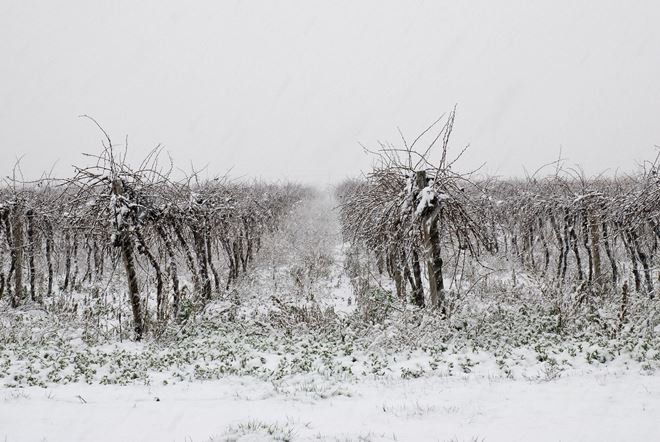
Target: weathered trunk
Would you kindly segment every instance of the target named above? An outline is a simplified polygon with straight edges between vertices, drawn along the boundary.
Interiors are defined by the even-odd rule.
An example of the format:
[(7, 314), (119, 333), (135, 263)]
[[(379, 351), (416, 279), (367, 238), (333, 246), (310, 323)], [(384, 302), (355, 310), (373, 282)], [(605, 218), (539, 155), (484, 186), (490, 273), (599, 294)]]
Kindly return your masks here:
[(641, 289), (641, 280), (639, 272), (638, 263), (638, 259), (632, 244), (629, 231), (624, 229), (623, 239), (624, 245), (630, 259), (632, 263), (632, 272), (634, 277), (635, 283), (635, 289), (638, 293)]
[(601, 263), (600, 246), (601, 241), (599, 227), (600, 224), (598, 214), (592, 209), (589, 215), (589, 221), (591, 241), (590, 246), (593, 263), (594, 279), (596, 283), (601, 283), (602, 275)]
[(6, 289), (10, 298), (12, 305), (14, 305), (14, 297), (11, 283), (16, 266), (16, 254), (15, 250), (13, 237), (12, 232), (12, 227), (11, 214), (8, 210), (5, 214), (4, 222), (6, 241), (10, 251), (10, 268), (5, 279), (5, 283)]
[(37, 302), (36, 283), (35, 249), (34, 213), (32, 209), (28, 209), (26, 212), (26, 218), (27, 224), (26, 229), (28, 245), (27, 243), (28, 260), (29, 280), (30, 288), (29, 286), (30, 293), (30, 297), (33, 302)]
[(397, 251), (391, 251), (389, 261), (390, 259), (390, 267), (393, 279), (395, 283), (396, 293), (399, 300), (405, 296), (405, 285), (404, 276), (401, 270), (401, 263)]
[[(415, 287), (414, 280), (413, 280), (411, 271), (407, 262), (407, 260), (404, 256), (403, 263), (403, 275), (404, 281), (407, 281), (414, 293)], [(403, 295), (405, 297), (407, 293), (406, 293), (405, 289)]]
[(104, 253), (103, 248), (99, 247), (98, 243), (95, 238), (93, 245), (94, 253), (94, 259), (95, 277), (97, 281), (101, 280), (103, 276), (104, 271), (103, 266), (104, 268)]
[(639, 241), (637, 232), (630, 230), (630, 236), (634, 250), (637, 254), (642, 265), (643, 269), (648, 292), (649, 295), (652, 299), (654, 296), (654, 288), (651, 275), (650, 265), (649, 261), (648, 256), (643, 250), (641, 246)]
[(564, 220), (563, 232), (564, 246), (564, 254), (562, 272), (561, 276), (563, 281), (565, 281), (566, 277), (569, 256), (570, 252), (571, 242), (569, 233), (568, 216), (566, 216)]
[(193, 238), (195, 246), (195, 250), (197, 257), (198, 265), (201, 281), (201, 294), (204, 299), (210, 299), (211, 295), (211, 284), (208, 273), (207, 256), (205, 235), (197, 229), (193, 229)]
[(141, 311), (141, 304), (137, 277), (134, 260), (133, 245), (131, 240), (127, 232), (122, 232), (121, 246), (121, 253), (127, 277), (129, 297), (132, 309), (135, 335), (138, 341), (142, 339), (144, 331), (144, 323)]
[(660, 227), (657, 222), (656, 222), (651, 218), (650, 220), (649, 218), (649, 223), (653, 232), (654, 232), (654, 238), (653, 253), (657, 252), (658, 246), (658, 240), (660, 237)]
[(616, 285), (618, 281), (618, 269), (610, 243), (608, 230), (607, 223), (603, 221), (602, 225), (603, 237), (603, 242), (606, 253), (610, 262), (611, 267), (612, 271), (612, 280), (614, 285)]
[(242, 269), (242, 273), (243, 271), (244, 275), (247, 271), (247, 261), (246, 257), (244, 253), (243, 240), (242, 235), (238, 240), (237, 242), (238, 246), (238, 256), (240, 260)]
[(53, 240), (53, 232), (52, 225), (48, 219), (46, 218), (44, 222), (45, 232), (45, 250), (47, 269), (48, 276), (47, 287), (47, 296), (51, 296), (53, 293), (53, 289), (54, 275), (52, 258)]
[(590, 246), (590, 236), (589, 223), (585, 215), (582, 218), (583, 243), (583, 244), (587, 252), (588, 264), (588, 277), (587, 279), (590, 285), (593, 279), (593, 262), (592, 249)]
[(544, 252), (544, 264), (542, 274), (542, 278), (544, 278), (546, 274), (549, 267), (550, 259), (550, 254), (548, 245), (545, 236), (543, 229), (543, 220), (539, 218), (538, 222), (539, 228), (539, 237), (540, 237)]
[(441, 257), (439, 228), (437, 224), (438, 212), (436, 211), (425, 221), (423, 227), (428, 259), (427, 264), (430, 289), (430, 303), (432, 308), (440, 308), (444, 309), (445, 300), (443, 274), (443, 261)]
[(497, 236), (497, 222), (496, 224), (494, 217), (491, 222), (491, 234), (490, 232), (492, 244), (491, 248), (492, 252), (496, 254), (499, 253), (499, 242)]
[(240, 258), (239, 241), (234, 241), (233, 246), (233, 252), (234, 258), (233, 256), (234, 264), (234, 279), (238, 278), (240, 274)]
[(555, 219), (554, 215), (550, 215), (550, 220), (551, 226), (556, 238), (558, 251), (558, 257), (556, 275), (557, 280), (561, 279), (563, 266), (564, 256), (564, 242), (562, 238), (560, 230)]
[(74, 290), (77, 288), (77, 284), (79, 272), (78, 249), (79, 251), (79, 237), (77, 231), (73, 237), (73, 274), (71, 282), (71, 289)]
[(198, 273), (190, 247), (187, 242), (183, 234), (182, 230), (180, 226), (176, 220), (172, 220), (171, 224), (178, 240), (184, 252), (184, 256), (185, 256), (188, 267), (193, 279), (193, 284), (196, 292), (199, 292), (201, 286)]
[(246, 248), (246, 252), (247, 262), (251, 262), (254, 258), (253, 233), (252, 224), (249, 219), (244, 219), (243, 222), (245, 230)]
[(163, 283), (162, 272), (159, 264), (155, 257), (151, 252), (148, 247), (141, 231), (137, 226), (134, 231), (139, 245), (138, 249), (139, 253), (147, 257), (148, 260), (155, 272), (156, 284), (156, 298), (157, 302), (156, 315), (159, 321), (163, 320), (165, 316), (164, 307), (165, 306), (163, 292)]
[(5, 284), (4, 263), (4, 253), (3, 253), (5, 249), (3, 245), (2, 237), (4, 232), (5, 219), (6, 211), (0, 206), (0, 301), (4, 294)]
[(527, 236), (527, 241), (524, 242), (527, 246), (529, 258), (531, 264), (531, 268), (535, 273), (537, 270), (537, 266), (535, 260), (534, 253), (535, 239), (534, 228), (533, 224), (529, 226)]
[(176, 258), (174, 252), (174, 248), (168, 234), (162, 226), (160, 222), (156, 222), (155, 225), (157, 231), (164, 243), (168, 257), (168, 269), (170, 277), (172, 281), (173, 300), (172, 301), (172, 314), (175, 319), (178, 316), (180, 303), (180, 293), (178, 275), (177, 271)]
[[(138, 341), (142, 339), (144, 332), (144, 319), (142, 312), (137, 275), (135, 267), (133, 244), (127, 228), (120, 224), (116, 221), (120, 215), (116, 212), (118, 208), (116, 206), (112, 209), (115, 210), (114, 217), (116, 222), (114, 235), (116, 236), (116, 241), (115, 245), (119, 246), (127, 278), (127, 284), (129, 299), (131, 305), (133, 317), (135, 337)], [(120, 179), (115, 179), (112, 185), (112, 193), (118, 197), (121, 197), (123, 193), (123, 185)]]
[(627, 281), (625, 281), (622, 288), (622, 293), (620, 309), (618, 315), (618, 326), (617, 328), (619, 332), (622, 330), (624, 323), (626, 319), (627, 310), (629, 299), (629, 292), (628, 285)]
[(14, 278), (14, 291), (12, 301), (12, 306), (17, 307), (23, 299), (23, 225), (21, 211), (16, 207), (13, 214), (13, 224), (12, 231), (14, 246), (13, 245), (15, 259)]
[(511, 238), (511, 248), (513, 252), (514, 255), (519, 259), (524, 267), (526, 263), (524, 254), (522, 254), (518, 245), (518, 238), (514, 230), (512, 233)]
[(578, 280), (581, 281), (584, 279), (584, 276), (582, 268), (581, 259), (578, 246), (578, 240), (577, 236), (575, 232), (575, 219), (571, 218), (568, 231), (570, 243), (572, 250), (576, 260), (576, 267), (578, 274)]
[(413, 297), (412, 302), (419, 307), (425, 307), (424, 297), (424, 293), (421, 270), (419, 258), (417, 251), (413, 249), (411, 253), (412, 265), (412, 274), (414, 282), (413, 287)]
[(235, 269), (234, 256), (233, 251), (230, 242), (226, 239), (221, 239), (220, 242), (227, 256), (228, 265), (229, 265), (227, 280), (225, 290), (229, 290), (232, 280), (233, 282), (235, 272), (234, 267)]
[(217, 271), (213, 262), (213, 253), (211, 237), (210, 233), (210, 229), (207, 224), (205, 232), (205, 237), (206, 253), (208, 265), (212, 275), (213, 275), (215, 289), (218, 294), (220, 293), (220, 279)]
[(86, 259), (85, 270), (82, 280), (83, 283), (87, 282), (90, 283), (92, 282), (92, 277), (93, 271), (92, 266), (93, 248), (91, 243), (89, 237), (86, 237), (85, 240)]
[(384, 255), (381, 251), (377, 251), (375, 252), (376, 262), (376, 267), (379, 275), (383, 275), (386, 269), (386, 260)]
[(70, 283), (71, 261), (71, 248), (70, 233), (67, 228), (64, 238), (65, 244), (65, 277), (63, 285), (61, 290), (66, 291), (69, 287)]

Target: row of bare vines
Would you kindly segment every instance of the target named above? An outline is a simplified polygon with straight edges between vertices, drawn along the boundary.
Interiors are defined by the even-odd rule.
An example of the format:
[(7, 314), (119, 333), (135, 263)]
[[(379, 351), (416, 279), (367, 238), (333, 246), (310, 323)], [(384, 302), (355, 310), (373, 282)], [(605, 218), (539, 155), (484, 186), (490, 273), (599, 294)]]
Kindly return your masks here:
[(14, 308), (26, 302), (40, 303), (59, 294), (81, 292), (92, 286), (106, 286), (118, 278), (123, 282), (132, 314), (132, 324), (136, 339), (141, 339), (145, 332), (145, 319), (150, 313), (160, 325), (178, 317), (182, 302), (189, 298), (201, 303), (225, 292), (246, 271), (260, 248), (263, 235), (278, 228), (278, 223), (308, 191), (299, 185), (241, 184), (222, 179), (201, 180), (195, 172), (177, 181), (171, 180), (172, 164), (165, 168), (158, 166), (159, 151), (155, 150), (136, 168), (131, 168), (106, 135), (102, 154), (91, 157), (92, 166), (76, 168), (74, 177), (66, 179), (46, 178), (30, 182), (10, 178), (0, 190), (0, 299), (5, 298)]
[[(337, 188), (343, 231), (345, 240), (368, 251), (379, 271), (391, 277), (397, 295), (421, 307), (447, 308), (446, 281), (455, 281), (457, 272), (465, 272), (467, 261), (487, 274), (503, 263), (515, 263), (514, 267), (554, 287), (574, 287), (583, 299), (619, 289), (629, 281), (637, 292), (652, 298), (659, 285), (660, 185), (657, 160), (643, 164), (636, 173), (622, 177), (587, 179), (580, 170), (564, 170), (558, 160), (552, 173), (542, 177), (536, 177), (544, 168), (525, 180), (506, 180), (475, 178), (475, 173), (457, 173), (454, 166), (465, 150), (448, 160), (448, 146), (455, 115), (452, 111), (448, 116), (437, 121), (410, 144), (402, 135), (402, 147), (381, 143), (378, 150), (369, 150), (376, 160), (372, 170), (361, 179), (346, 181)], [(431, 140), (423, 149), (417, 145), (430, 136)]]

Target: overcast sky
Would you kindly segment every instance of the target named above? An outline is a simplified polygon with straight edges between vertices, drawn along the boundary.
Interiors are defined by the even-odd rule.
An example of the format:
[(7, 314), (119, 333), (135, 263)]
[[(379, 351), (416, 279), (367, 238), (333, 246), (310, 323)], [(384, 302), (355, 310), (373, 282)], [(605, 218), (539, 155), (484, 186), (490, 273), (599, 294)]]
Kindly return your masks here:
[(276, 179), (284, 177), (321, 184), (359, 173), (371, 163), (357, 143), (374, 146), (377, 140), (399, 142), (397, 126), (411, 139), (439, 115), (458, 104), (453, 144), (457, 151), (468, 142), (471, 147), (459, 166), (468, 169), (486, 161), (488, 173), (517, 176), (557, 157), (560, 149), (570, 162), (582, 164), (588, 173), (632, 169), (637, 161), (653, 158), (660, 143), (660, 1), (519, 1), (257, 1), (0, 1), (0, 174), (7, 174), (16, 157), (23, 155), (23, 169), (30, 177), (56, 163), (57, 173), (69, 173), (71, 164), (81, 163), (81, 152), (98, 152), (101, 134), (78, 114), (92, 114), (119, 143), (128, 135), (133, 159), (138, 159), (160, 142), (180, 165), (207, 165), (211, 176), (233, 168), (232, 174)]

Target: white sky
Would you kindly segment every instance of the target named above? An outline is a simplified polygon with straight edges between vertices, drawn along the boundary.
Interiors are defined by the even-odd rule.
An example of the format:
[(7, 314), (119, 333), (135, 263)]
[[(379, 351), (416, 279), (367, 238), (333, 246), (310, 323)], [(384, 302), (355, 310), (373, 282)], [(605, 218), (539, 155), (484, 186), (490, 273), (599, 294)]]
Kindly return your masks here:
[(660, 1), (522, 1), (256, 1), (17, 1), (0, 0), (0, 174), (7, 175), (16, 157), (24, 154), (23, 169), (30, 177), (56, 164), (59, 175), (83, 161), (80, 152), (98, 152), (101, 136), (89, 122), (76, 117), (84, 113), (94, 116), (119, 143), (128, 134), (133, 158), (137, 159), (161, 142), (180, 165), (207, 165), (211, 174), (220, 174), (233, 167), (232, 175), (292, 179), (323, 183), (359, 173), (371, 163), (357, 143), (374, 146), (376, 140), (398, 142), (397, 125), (411, 139), (436, 117), (458, 104), (453, 146), (472, 145), (459, 166), (468, 169), (487, 161), (489, 173), (519, 175), (557, 157), (561, 146), (564, 157), (593, 173), (606, 169), (631, 170), (637, 161), (654, 158), (660, 137)]

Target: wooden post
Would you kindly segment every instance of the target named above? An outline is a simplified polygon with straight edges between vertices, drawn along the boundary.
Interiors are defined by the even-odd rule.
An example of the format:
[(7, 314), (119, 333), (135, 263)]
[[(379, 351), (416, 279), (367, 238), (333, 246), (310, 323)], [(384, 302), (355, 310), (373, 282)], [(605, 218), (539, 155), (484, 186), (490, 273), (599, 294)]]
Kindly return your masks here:
[(445, 300), (443, 274), (443, 261), (441, 257), (440, 244), (440, 237), (437, 223), (438, 213), (438, 209), (436, 209), (433, 214), (424, 220), (424, 227), (429, 257), (428, 260), (428, 268), (430, 288), (430, 302), (432, 308), (444, 308)]
[[(444, 307), (444, 285), (442, 268), (443, 264), (440, 247), (440, 236), (438, 226), (438, 216), (441, 209), (438, 207), (432, 207), (424, 210), (422, 214), (422, 228), (427, 266), (427, 272), (429, 281), (430, 305), (433, 308), (439, 308)], [(419, 192), (427, 186), (427, 178), (425, 170), (416, 172), (416, 182)], [(434, 206), (438, 204), (438, 201), (433, 201)]]

